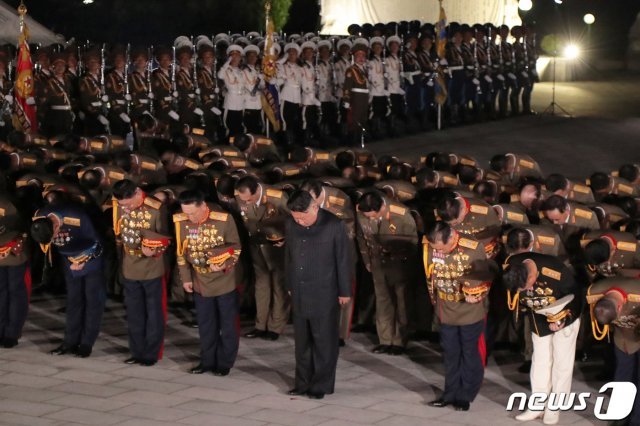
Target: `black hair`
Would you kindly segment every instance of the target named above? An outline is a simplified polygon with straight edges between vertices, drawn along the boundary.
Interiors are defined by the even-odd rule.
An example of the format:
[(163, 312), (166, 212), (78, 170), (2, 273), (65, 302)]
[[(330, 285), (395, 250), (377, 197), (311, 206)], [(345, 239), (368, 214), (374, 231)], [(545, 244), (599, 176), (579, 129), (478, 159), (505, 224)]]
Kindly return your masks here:
[(638, 205), (633, 197), (611, 194), (604, 197), (601, 201), (602, 203), (616, 206), (620, 208), (631, 217), (636, 217), (638, 210)]
[(598, 265), (608, 260), (610, 256), (611, 252), (609, 244), (603, 238), (599, 238), (591, 241), (584, 247), (584, 255), (585, 261), (587, 265)]
[(378, 159), (377, 166), (379, 171), (385, 176), (387, 175), (387, 170), (389, 166), (398, 162), (397, 158), (394, 157), (390, 155), (383, 155)]
[(457, 198), (456, 194), (452, 191), (447, 191), (438, 202), (436, 208), (438, 216), (444, 221), (447, 222), (454, 220), (459, 217), (461, 208), (461, 204)]
[(451, 158), (448, 153), (440, 152), (434, 152), (427, 155), (425, 162), (427, 166), (431, 167), (437, 171), (443, 171), (450, 172), (452, 171)]
[(243, 177), (237, 181), (235, 189), (241, 192), (249, 191), (251, 195), (254, 195), (258, 189), (259, 185), (259, 181), (256, 177), (251, 175), (248, 175)]
[(315, 198), (319, 197), (322, 192), (323, 188), (323, 185), (321, 181), (314, 179), (310, 179), (306, 180), (301, 184), (300, 189), (311, 193)]
[(354, 154), (350, 151), (342, 151), (336, 155), (335, 161), (337, 166), (340, 170), (344, 169), (348, 167), (354, 167), (356, 164), (356, 159)]
[(510, 265), (507, 270), (503, 274), (502, 281), (506, 288), (511, 291), (516, 291), (525, 287), (527, 282), (528, 276), (528, 270), (525, 264), (518, 264)]
[(497, 185), (492, 181), (484, 180), (475, 184), (473, 188), (473, 192), (477, 195), (484, 200), (495, 200), (498, 195), (498, 190)]
[[(100, 185), (102, 178), (101, 174), (95, 170), (91, 169), (84, 172), (80, 180), (80, 184), (85, 188), (92, 190), (93, 189), (97, 189)], [(126, 198), (131, 198), (129, 197), (123, 197)], [(115, 184), (114, 189), (115, 191)], [(135, 188), (134, 191), (135, 194)]]
[(230, 198), (234, 197), (235, 184), (238, 179), (229, 174), (224, 174), (219, 177), (216, 183), (216, 188), (218, 192), (226, 197)]
[(198, 206), (205, 202), (205, 195), (200, 191), (191, 189), (192, 190), (186, 190), (182, 192), (178, 195), (178, 203), (181, 205), (189, 205), (194, 204)]
[(638, 178), (639, 170), (637, 166), (633, 164), (624, 164), (619, 168), (618, 173), (620, 177), (630, 182), (634, 182)]
[(312, 196), (309, 192), (302, 190), (295, 190), (290, 196), (287, 205), (288, 209), (293, 212), (306, 212), (309, 208), (313, 200)]
[(557, 173), (553, 173), (555, 174), (551, 174), (546, 178), (545, 183), (546, 188), (551, 192), (555, 192), (559, 190), (566, 190), (568, 183), (567, 177)]
[(389, 166), (387, 174), (387, 178), (390, 179), (408, 181), (410, 180), (410, 169), (403, 163), (394, 163)]
[(499, 173), (505, 171), (507, 167), (507, 156), (504, 154), (500, 154), (492, 157), (490, 161), (490, 167), (492, 171), (499, 172)]
[(460, 183), (467, 185), (475, 184), (478, 178), (479, 170), (477, 167), (463, 164), (459, 164), (456, 166), (456, 170)]
[(129, 153), (127, 152), (122, 152), (114, 155), (112, 162), (114, 165), (122, 169), (127, 172), (130, 172), (131, 168), (131, 158)]
[(289, 162), (296, 164), (304, 163), (308, 161), (310, 154), (309, 150), (306, 147), (300, 146), (294, 148), (289, 155)]
[(615, 320), (618, 316), (617, 308), (615, 302), (609, 298), (604, 297), (597, 301), (594, 307), (594, 315), (597, 321), (602, 324), (609, 324)]
[(631, 233), (637, 239), (635, 240), (640, 240), (640, 220), (635, 219), (626, 224), (625, 228), (625, 232)]
[(601, 172), (596, 172), (590, 176), (590, 184), (591, 188), (594, 192), (602, 190), (608, 188), (610, 184), (610, 176), (605, 173)]
[(42, 244), (46, 244), (50, 243), (53, 237), (53, 222), (47, 217), (35, 219), (32, 223), (30, 229), (30, 233), (33, 239), (37, 243)]
[(563, 213), (568, 209), (569, 204), (567, 200), (561, 196), (557, 195), (552, 195), (543, 202), (540, 207), (540, 211), (550, 211), (557, 210), (561, 213)]
[(441, 242), (446, 244), (449, 240), (452, 234), (453, 230), (451, 226), (447, 223), (443, 221), (436, 221), (427, 226), (425, 236), (430, 243), (434, 243), (440, 240)]
[(358, 201), (358, 210), (361, 212), (379, 212), (383, 205), (383, 197), (378, 192), (374, 191), (370, 191), (363, 194)]
[(138, 188), (136, 184), (132, 181), (128, 179), (124, 179), (117, 182), (113, 185), (113, 195), (117, 200), (121, 200), (128, 199), (134, 196), (135, 193)]
[(72, 134), (67, 134), (57, 145), (61, 146), (64, 151), (71, 153), (75, 153), (79, 149), (80, 143), (80, 137)]
[(234, 139), (233, 145), (241, 151), (245, 151), (249, 148), (251, 144), (253, 139), (251, 135), (247, 134), (239, 134), (241, 135), (236, 135)]
[(437, 177), (435, 172), (431, 168), (425, 167), (416, 172), (416, 182), (415, 184), (417, 188), (426, 188), (431, 185), (437, 186)]
[(518, 227), (519, 228), (514, 228), (508, 232), (507, 237), (507, 243), (506, 241), (507, 248), (510, 253), (519, 252), (523, 250), (528, 249), (532, 242), (532, 233), (528, 230), (524, 228)]

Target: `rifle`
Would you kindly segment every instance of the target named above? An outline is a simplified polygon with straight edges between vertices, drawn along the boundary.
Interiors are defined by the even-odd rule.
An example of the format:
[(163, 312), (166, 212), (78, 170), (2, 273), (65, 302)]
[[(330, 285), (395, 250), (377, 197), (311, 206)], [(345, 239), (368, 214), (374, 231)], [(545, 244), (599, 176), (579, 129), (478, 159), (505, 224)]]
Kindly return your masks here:
[[(336, 53), (336, 45), (335, 41), (337, 40), (333, 36), (331, 40), (332, 42), (332, 57), (330, 62), (331, 64), (332, 82), (334, 86), (334, 93), (338, 93), (339, 87), (337, 80), (337, 77), (335, 67), (337, 54)], [(337, 105), (337, 123), (341, 123), (341, 110), (340, 106), (341, 102), (341, 99), (336, 99)]]
[(147, 67), (147, 74), (148, 90), (149, 108), (149, 112), (153, 117), (154, 110), (154, 106), (152, 88), (152, 83), (153, 61), (153, 44), (148, 50), (148, 55), (149, 57)]
[(100, 79), (100, 87), (101, 105), (102, 115), (106, 122), (102, 123), (105, 127), (107, 134), (111, 134), (110, 125), (108, 121), (108, 115), (109, 109), (108, 98), (106, 94), (105, 83), (105, 66), (106, 68), (105, 59), (105, 52), (106, 46), (107, 45), (103, 44), (101, 50), (101, 56)]
[(76, 73), (77, 71), (77, 76), (78, 78), (82, 76), (82, 72), (84, 65), (82, 61), (82, 53), (80, 44), (77, 48), (78, 57), (77, 68)]
[(386, 64), (386, 39), (387, 38), (383, 37), (382, 61), (383, 77), (383, 88), (386, 94), (387, 102), (387, 111), (386, 116), (390, 115), (392, 110), (392, 104), (389, 92), (388, 93), (389, 82), (387, 69)]
[(474, 84), (477, 80), (476, 89), (476, 96), (482, 95), (482, 91), (480, 81), (479, 82), (480, 76), (480, 70), (478, 56), (477, 30), (475, 30), (474, 35), (475, 42), (473, 47), (474, 63)]
[(503, 41), (501, 35), (501, 39), (499, 45), (498, 43), (499, 58), (499, 62), (500, 74), (497, 76), (502, 76), (502, 79), (498, 79), (501, 80), (502, 84), (502, 90), (506, 90), (506, 83), (504, 75), (504, 62), (502, 45)]
[(177, 66), (176, 53), (176, 49), (173, 45), (172, 52), (171, 78), (171, 88), (172, 106), (174, 110), (178, 110), (177, 99), (177, 91), (176, 72)]
[(125, 90), (125, 98), (126, 112), (128, 116), (130, 113), (130, 101), (131, 97), (130, 92), (130, 88), (128, 74), (129, 76), (130, 53), (130, 44), (127, 44), (125, 63), (124, 76), (123, 75)]
[[(191, 36), (193, 49), (192, 64), (193, 68), (192, 72), (193, 84), (195, 99), (195, 103), (197, 108), (201, 110), (202, 104), (202, 100), (200, 95), (201, 91), (199, 87), (198, 77), (197, 72), (197, 49), (193, 41), (193, 36)], [(204, 112), (200, 116), (200, 123), (202, 128), (206, 127), (204, 116)]]

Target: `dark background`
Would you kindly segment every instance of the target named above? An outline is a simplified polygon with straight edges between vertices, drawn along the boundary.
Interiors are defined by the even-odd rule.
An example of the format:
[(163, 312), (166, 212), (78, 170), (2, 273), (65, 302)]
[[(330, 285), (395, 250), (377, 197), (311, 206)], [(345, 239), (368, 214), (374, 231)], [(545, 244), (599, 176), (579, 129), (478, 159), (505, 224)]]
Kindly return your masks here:
[[(26, 0), (30, 15), (54, 31), (67, 37), (98, 42), (126, 42), (146, 44), (169, 44), (179, 35), (211, 35), (221, 32), (264, 31), (264, 0), (94, 0), (94, 4), (84, 5), (81, 0)], [(540, 36), (552, 33), (577, 42), (585, 49), (595, 50), (595, 54), (608, 58), (623, 59), (628, 43), (627, 36), (640, 8), (640, 0), (564, 0), (562, 5), (558, 5), (552, 0), (533, 0), (533, 9), (522, 16), (525, 21), (536, 23)], [(276, 23), (288, 33), (318, 31), (320, 24), (318, 0), (273, 0)], [(595, 14), (596, 22), (588, 31), (582, 19), (586, 12)], [(19, 0), (8, 0), (9, 4), (17, 7)]]

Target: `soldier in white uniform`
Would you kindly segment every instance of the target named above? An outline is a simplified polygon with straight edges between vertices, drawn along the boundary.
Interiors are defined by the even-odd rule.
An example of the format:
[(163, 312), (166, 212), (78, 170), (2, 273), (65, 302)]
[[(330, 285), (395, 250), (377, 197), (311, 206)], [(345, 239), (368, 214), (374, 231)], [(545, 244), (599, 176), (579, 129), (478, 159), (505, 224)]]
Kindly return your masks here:
[(261, 94), (262, 83), (261, 74), (257, 67), (257, 62), (260, 51), (258, 47), (254, 45), (249, 45), (244, 48), (245, 64), (242, 70), (244, 86), (244, 125), (247, 132), (255, 134), (262, 134), (264, 125), (262, 113)]
[(301, 88), (303, 77), (303, 70), (297, 63), (301, 50), (300, 46), (295, 43), (289, 43), (284, 48), (285, 56), (279, 61), (278, 72), (278, 79), (281, 85), (280, 93), (281, 109), (281, 116), (283, 120), (283, 129), (285, 132), (287, 145), (290, 147), (301, 142), (302, 138), (302, 128), (301, 105), (302, 98), (301, 93)]
[(401, 59), (399, 55), (401, 40), (397, 35), (387, 37), (386, 44), (389, 49), (389, 53), (385, 59), (385, 71), (387, 75), (387, 88), (391, 103), (390, 130), (392, 134), (396, 133), (399, 122), (403, 121), (405, 117), (405, 92), (402, 87), (401, 80)]
[(243, 49), (238, 45), (232, 45), (227, 48), (228, 61), (221, 67), (218, 73), (218, 78), (223, 81), (226, 89), (226, 93), (224, 99), (224, 110), (223, 121), (229, 137), (244, 133), (243, 120), (244, 100), (244, 75), (240, 67), (243, 54)]
[(316, 70), (317, 76), (318, 98), (321, 104), (321, 122), (320, 120), (321, 135), (323, 139), (334, 138), (338, 136), (338, 127), (337, 125), (339, 120), (337, 100), (334, 94), (335, 84), (335, 66), (331, 59), (331, 53), (332, 45), (329, 40), (322, 40), (318, 42), (318, 52), (319, 58)]
[[(334, 65), (335, 69), (335, 96), (339, 99), (343, 99), (343, 87), (345, 79), (346, 71), (351, 65), (351, 57), (350, 53), (353, 46), (352, 42), (347, 39), (342, 39), (337, 44), (337, 48), (339, 56)], [(346, 137), (347, 131), (347, 111), (343, 104), (340, 108), (340, 130), (341, 136)]]
[(303, 75), (302, 84), (302, 126), (304, 137), (304, 143), (307, 147), (311, 145), (318, 146), (320, 134), (319, 127), (320, 103), (317, 97), (316, 65), (314, 62), (314, 55), (317, 49), (315, 43), (309, 41), (302, 43), (302, 71)]

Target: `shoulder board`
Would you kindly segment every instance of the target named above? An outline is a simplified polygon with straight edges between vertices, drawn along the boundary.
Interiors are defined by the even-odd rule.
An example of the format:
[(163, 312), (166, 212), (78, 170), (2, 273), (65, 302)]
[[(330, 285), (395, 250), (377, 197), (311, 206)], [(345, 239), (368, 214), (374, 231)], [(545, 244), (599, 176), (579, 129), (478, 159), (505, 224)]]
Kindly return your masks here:
[(190, 169), (196, 170), (200, 168), (200, 164), (195, 161), (191, 160), (192, 159), (187, 159), (184, 164), (185, 166), (186, 167)]
[(525, 218), (523, 214), (509, 211), (507, 213), (507, 219), (519, 222), (524, 222), (524, 218)]
[(474, 241), (469, 239), (464, 238), (460, 238), (457, 245), (474, 250), (478, 247), (478, 241)]
[(519, 164), (523, 167), (527, 168), (532, 169), (535, 167), (534, 163), (530, 161), (522, 159), (520, 159)]
[(561, 273), (555, 270), (545, 267), (543, 267), (541, 271), (542, 275), (549, 277), (555, 280), (560, 280), (561, 278)]
[(329, 160), (329, 153), (317, 153), (316, 155), (316, 159), (319, 160)]
[(144, 200), (144, 204), (154, 209), (158, 209), (161, 207), (162, 203), (158, 200), (154, 198), (147, 196)]
[(488, 207), (479, 205), (471, 205), (470, 208), (470, 212), (483, 215), (487, 215), (488, 213)]
[(625, 184), (618, 184), (618, 191), (621, 192), (628, 194), (632, 194), (633, 192), (633, 187), (630, 186)]
[(455, 185), (458, 183), (458, 179), (454, 177), (450, 176), (443, 176), (442, 179), (445, 183), (451, 185)]
[(147, 161), (142, 161), (141, 165), (142, 169), (155, 171), (157, 168), (157, 164)]
[(300, 171), (299, 169), (289, 169), (285, 171), (285, 176), (290, 176), (297, 175), (301, 172)]
[(246, 167), (247, 165), (247, 163), (245, 161), (241, 160), (232, 160), (231, 163), (232, 167)]
[(520, 197), (519, 194), (512, 194), (510, 197), (510, 201), (513, 203), (519, 202), (520, 201)]
[(237, 151), (229, 150), (225, 150), (222, 152), (223, 156), (232, 157), (239, 157), (239, 153)]
[(543, 245), (547, 245), (551, 246), (555, 245), (556, 240), (555, 239), (555, 238), (547, 236), (538, 235), (537, 239), (539, 243)]
[(256, 144), (268, 146), (273, 144), (272, 140), (267, 138), (256, 138)]
[(345, 203), (345, 200), (339, 197), (333, 196), (329, 196), (328, 200), (329, 202), (329, 203), (343, 207)]
[(173, 215), (173, 221), (176, 222), (180, 222), (186, 220), (187, 220), (187, 215), (184, 213), (177, 213)]
[(626, 251), (635, 252), (637, 248), (637, 244), (636, 243), (624, 242), (617, 242), (617, 249), (624, 251)]
[(108, 177), (112, 179), (119, 180), (124, 180), (125, 178), (125, 174), (117, 171), (109, 171), (108, 173)]
[(474, 161), (466, 158), (461, 158), (459, 162), (461, 163), (459, 164), (470, 166), (475, 166), (476, 164)]
[(592, 218), (593, 214), (591, 211), (577, 208), (576, 210), (575, 208), (575, 216), (590, 220)]
[(228, 219), (228, 215), (227, 213), (217, 212), (210, 212), (209, 217), (210, 219), (218, 221), (226, 222)]
[(73, 226), (79, 227), (81, 224), (81, 220), (78, 218), (68, 217), (64, 217), (63, 220), (63, 224)]
[(587, 194), (590, 192), (590, 188), (584, 185), (576, 184), (573, 185), (573, 190), (580, 193)]
[(269, 197), (280, 199), (282, 198), (282, 191), (274, 189), (267, 189), (266, 191), (266, 195)]
[(394, 214), (400, 215), (404, 215), (406, 212), (406, 208), (401, 207), (396, 205), (391, 205), (389, 208), (390, 212)]
[(200, 128), (193, 128), (192, 131), (193, 134), (196, 135), (200, 136), (204, 136), (205, 132), (205, 130)]
[(5, 210), (4, 208), (0, 208), (0, 217), (4, 217), (5, 215)]

